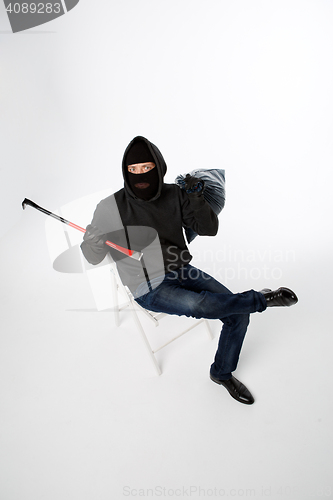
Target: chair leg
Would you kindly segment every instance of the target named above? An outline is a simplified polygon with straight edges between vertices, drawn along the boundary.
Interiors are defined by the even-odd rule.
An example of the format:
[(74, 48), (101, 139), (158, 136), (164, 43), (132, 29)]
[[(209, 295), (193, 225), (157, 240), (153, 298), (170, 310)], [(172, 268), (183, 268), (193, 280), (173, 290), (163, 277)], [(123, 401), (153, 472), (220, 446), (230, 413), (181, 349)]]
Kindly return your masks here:
[(120, 323), (119, 311), (118, 292), (117, 281), (115, 276), (113, 272), (111, 271), (112, 288), (113, 302), (113, 308), (115, 325), (118, 327)]
[(132, 316), (137, 327), (141, 335), (149, 355), (154, 365), (154, 367), (158, 375), (161, 375), (162, 372), (149, 343), (143, 328), (135, 310), (134, 311), (133, 303), (131, 306), (131, 310)]

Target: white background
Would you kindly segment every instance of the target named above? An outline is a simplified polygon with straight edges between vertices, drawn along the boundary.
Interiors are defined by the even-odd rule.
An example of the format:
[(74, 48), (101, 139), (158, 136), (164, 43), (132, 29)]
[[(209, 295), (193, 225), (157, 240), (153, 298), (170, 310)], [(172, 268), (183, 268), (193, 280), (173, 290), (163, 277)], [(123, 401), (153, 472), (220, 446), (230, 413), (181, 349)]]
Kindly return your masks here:
[[(59, 19), (25, 32), (12, 34), (4, 6), (0, 4), (1, 228), (1, 465), (0, 497), (7, 500), (124, 498), (126, 493), (161, 486), (171, 491), (188, 486), (224, 490), (230, 496), (261, 497), (284, 498), (328, 498), (331, 481), (331, 312), (333, 71), (333, 2), (328, 0), (278, 0), (139, 1), (81, 0), (73, 10)], [(210, 343), (199, 329), (160, 354), (163, 376), (155, 377), (129, 318), (124, 315), (121, 327), (115, 330), (110, 313), (94, 313), (94, 303), (85, 275), (56, 274), (49, 259), (44, 229), (45, 216), (29, 207), (24, 213), (20, 203), (26, 197), (51, 210), (106, 188), (112, 192), (123, 187), (120, 168), (125, 145), (136, 135), (144, 135), (160, 148), (168, 164), (167, 182), (195, 167), (226, 169), (227, 199), (216, 238), (199, 238), (191, 244), (194, 262), (237, 291), (250, 288), (289, 286), (297, 292), (299, 303), (289, 310), (271, 310), (253, 317), (236, 375), (252, 390), (257, 402), (250, 408), (233, 401), (224, 389), (209, 382), (208, 374), (217, 344), (220, 325), (213, 321), (215, 339)], [(201, 497), (193, 490), (192, 499)]]

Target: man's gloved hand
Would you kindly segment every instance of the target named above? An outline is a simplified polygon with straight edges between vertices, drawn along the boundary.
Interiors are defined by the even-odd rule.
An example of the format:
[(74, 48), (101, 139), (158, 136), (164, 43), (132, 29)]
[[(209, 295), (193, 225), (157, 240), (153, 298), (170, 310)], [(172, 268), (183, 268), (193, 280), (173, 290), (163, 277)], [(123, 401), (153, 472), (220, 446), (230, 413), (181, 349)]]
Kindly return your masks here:
[(204, 181), (201, 179), (187, 174), (184, 180), (185, 184), (185, 190), (187, 194), (201, 196), (203, 192), (204, 188)]
[(96, 226), (91, 226), (93, 225), (89, 224), (86, 229), (83, 239), (86, 243), (92, 246), (96, 247), (100, 249), (104, 248), (105, 244), (105, 243), (108, 239), (107, 235), (102, 233)]

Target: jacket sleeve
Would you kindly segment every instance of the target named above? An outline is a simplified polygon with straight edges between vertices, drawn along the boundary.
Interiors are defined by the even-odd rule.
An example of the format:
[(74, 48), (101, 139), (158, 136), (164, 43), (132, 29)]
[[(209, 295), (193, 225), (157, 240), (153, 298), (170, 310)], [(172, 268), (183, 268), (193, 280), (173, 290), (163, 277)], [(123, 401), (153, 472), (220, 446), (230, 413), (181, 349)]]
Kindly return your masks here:
[[(92, 226), (96, 227), (101, 235), (108, 235), (107, 239), (108, 239), (124, 247), (127, 247), (127, 242), (124, 230), (121, 221), (117, 206), (113, 194), (111, 196), (102, 201), (97, 205), (91, 223)], [(95, 245), (89, 241), (85, 241), (85, 234), (81, 245), (81, 249), (84, 256), (89, 263), (96, 265), (103, 261), (106, 255), (110, 250), (108, 246), (104, 245), (103, 247)]]
[(194, 230), (198, 235), (207, 236), (216, 236), (218, 229), (218, 217), (211, 208), (202, 195), (189, 195), (183, 190), (179, 188), (182, 210), (182, 217), (184, 225)]

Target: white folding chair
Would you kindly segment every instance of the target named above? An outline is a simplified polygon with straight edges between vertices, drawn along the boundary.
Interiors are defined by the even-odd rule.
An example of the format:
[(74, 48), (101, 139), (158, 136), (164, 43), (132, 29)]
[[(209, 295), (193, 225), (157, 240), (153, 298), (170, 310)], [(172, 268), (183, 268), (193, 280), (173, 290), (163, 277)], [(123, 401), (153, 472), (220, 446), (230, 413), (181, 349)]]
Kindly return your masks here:
[[(140, 334), (151, 360), (158, 375), (162, 373), (160, 366), (157, 361), (155, 354), (175, 340), (194, 328), (203, 323), (205, 325), (209, 338), (213, 340), (213, 337), (209, 323), (206, 319), (195, 320), (194, 324), (193, 324), (173, 337), (162, 345), (155, 349), (153, 349), (150, 343), (137, 313), (139, 312), (152, 321), (155, 327), (159, 326), (159, 321), (169, 315), (165, 313), (156, 313), (143, 308), (135, 301), (133, 296), (128, 287), (124, 286), (119, 276), (115, 262), (109, 256), (110, 264), (112, 288), (113, 308), (115, 322), (116, 326), (120, 326), (120, 311), (128, 307), (135, 324)], [(125, 300), (125, 302), (119, 305), (119, 295), (121, 294)]]

